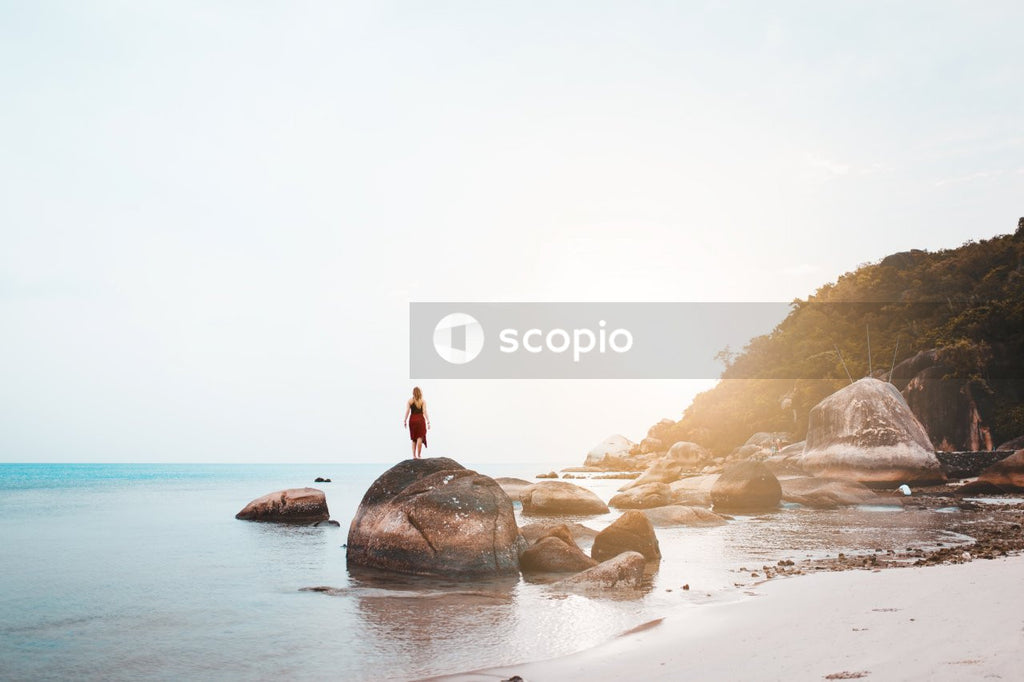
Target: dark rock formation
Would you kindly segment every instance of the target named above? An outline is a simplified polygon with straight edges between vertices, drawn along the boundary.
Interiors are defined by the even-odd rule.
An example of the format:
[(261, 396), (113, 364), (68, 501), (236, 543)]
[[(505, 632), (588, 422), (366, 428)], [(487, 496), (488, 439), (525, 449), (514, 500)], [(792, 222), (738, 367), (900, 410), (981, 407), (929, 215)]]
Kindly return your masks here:
[(620, 493), (611, 498), (609, 506), (621, 509), (641, 509), (664, 506), (670, 504), (673, 498), (671, 489), (666, 483), (648, 483)]
[(521, 494), (524, 515), (592, 515), (608, 513), (608, 507), (596, 494), (580, 486), (562, 481), (550, 481), (534, 484), (524, 489)]
[(1015, 451), (1008, 449), (992, 451), (980, 451), (954, 452), (940, 451), (935, 453), (944, 471), (949, 479), (960, 479), (978, 476), (984, 470), (999, 461), (1011, 455)]
[(939, 351), (933, 349), (920, 352), (896, 366), (892, 373), (894, 383), (901, 391), (909, 407), (925, 429), (931, 442), (936, 449), (950, 451), (993, 450), (993, 445), (989, 427), (985, 424), (973, 394), (970, 381), (953, 377), (953, 368), (940, 363)]
[(927, 435), (901, 395), (893, 385), (873, 378), (864, 378), (826, 397), (810, 411), (806, 443), (801, 465), (805, 471), (819, 477), (858, 481), (871, 485), (942, 482), (946, 479)]
[(643, 555), (634, 551), (627, 551), (599, 564), (594, 567), (559, 582), (554, 586), (564, 588), (594, 588), (609, 589), (618, 588), (639, 589), (642, 584), (646, 561)]
[(761, 462), (746, 461), (729, 464), (714, 483), (710, 496), (715, 511), (755, 512), (773, 509), (777, 507), (781, 498), (781, 487), (774, 474)]
[(332, 482), (330, 478), (317, 477), (314, 481), (314, 482), (321, 483), (327, 483)]
[(449, 458), (405, 459), (375, 480), (364, 496), (349, 530), (347, 548), (348, 565), (364, 566), (404, 573), (437, 576), (496, 576), (518, 574), (518, 556), (525, 543), (518, 531), (510, 498), (493, 479), (465, 468)]
[(1010, 451), (1012, 452), (1024, 448), (1024, 435), (1022, 435), (999, 445), (996, 449), (1000, 451)]
[(959, 492), (967, 494), (991, 492), (1012, 493), (1024, 492), (1024, 448), (986, 468), (979, 476), (976, 482), (961, 487)]
[(265, 495), (250, 502), (236, 515), (236, 519), (244, 520), (300, 524), (310, 524), (330, 519), (324, 491), (312, 488), (298, 488), (279, 491)]
[(723, 525), (727, 523), (726, 518), (707, 509), (702, 507), (678, 505), (668, 505), (644, 510), (644, 514), (649, 519), (654, 527), (679, 527), (683, 526), (702, 527)]
[(652, 523), (643, 512), (630, 510), (626, 512), (618, 519), (596, 535), (591, 551), (591, 557), (598, 561), (603, 561), (628, 551), (640, 552), (647, 560), (659, 560), (661, 556), (659, 544)]

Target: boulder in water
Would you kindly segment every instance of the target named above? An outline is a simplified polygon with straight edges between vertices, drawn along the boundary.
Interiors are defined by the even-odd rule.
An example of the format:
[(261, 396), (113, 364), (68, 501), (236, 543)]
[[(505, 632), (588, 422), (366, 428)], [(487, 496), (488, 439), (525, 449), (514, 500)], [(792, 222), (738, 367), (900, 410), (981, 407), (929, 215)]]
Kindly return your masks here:
[(878, 496), (869, 488), (855, 481), (826, 479), (814, 477), (801, 477), (780, 480), (783, 500), (816, 509), (831, 509), (839, 507), (873, 503), (877, 501)]
[(310, 524), (329, 519), (329, 513), (324, 492), (319, 489), (307, 488), (288, 489), (270, 493), (252, 501), (236, 514), (236, 519), (256, 521), (301, 524)]
[(553, 528), (520, 555), (520, 567), (523, 572), (577, 572), (596, 566), (598, 563), (583, 553), (576, 543), (569, 528), (563, 524)]
[(604, 470), (631, 470), (635, 465), (632, 460), (631, 452), (635, 445), (632, 441), (620, 435), (612, 435), (591, 449), (587, 455), (584, 465), (588, 467), (595, 467)]
[(654, 527), (704, 527), (724, 525), (728, 522), (726, 518), (707, 509), (699, 506), (669, 505), (642, 510)]
[(608, 527), (598, 533), (591, 549), (591, 557), (598, 561), (603, 561), (627, 551), (637, 551), (650, 561), (660, 560), (661, 556), (660, 547), (651, 522), (643, 512), (632, 510), (626, 512)]
[(607, 505), (593, 492), (580, 486), (562, 481), (548, 481), (535, 484), (523, 489), (520, 496), (523, 506), (523, 515), (592, 515), (603, 514), (609, 511)]
[(512, 575), (519, 572), (518, 556), (525, 543), (518, 531), (510, 498), (493, 479), (465, 468), (449, 458), (406, 459), (381, 475), (371, 486), (362, 499), (348, 533), (347, 556), (349, 564), (417, 575), (477, 577)]
[(901, 483), (926, 483), (943, 482), (946, 478), (926, 432), (901, 395), (892, 384), (871, 378), (864, 378), (828, 396), (811, 410), (804, 453), (799, 463), (805, 471), (819, 477), (859, 481), (869, 485), (893, 485)]
[(731, 463), (718, 478), (712, 487), (710, 496), (715, 511), (756, 512), (771, 510), (777, 507), (781, 498), (781, 489), (778, 479), (763, 463), (751, 461)]
[(645, 556), (635, 551), (627, 551), (601, 563), (596, 566), (557, 583), (556, 587), (573, 589), (578, 588), (586, 589), (591, 588), (611, 589), (624, 588), (635, 590), (641, 588), (646, 562)]
[(609, 506), (621, 509), (641, 509), (664, 506), (670, 504), (673, 500), (671, 487), (664, 483), (648, 483), (620, 493), (612, 497), (609, 502)]
[(520, 528), (521, 533), (527, 542), (533, 543), (550, 534), (556, 529), (566, 529), (571, 537), (577, 544), (581, 541), (592, 541), (597, 534), (597, 531), (578, 523), (533, 522), (525, 525)]

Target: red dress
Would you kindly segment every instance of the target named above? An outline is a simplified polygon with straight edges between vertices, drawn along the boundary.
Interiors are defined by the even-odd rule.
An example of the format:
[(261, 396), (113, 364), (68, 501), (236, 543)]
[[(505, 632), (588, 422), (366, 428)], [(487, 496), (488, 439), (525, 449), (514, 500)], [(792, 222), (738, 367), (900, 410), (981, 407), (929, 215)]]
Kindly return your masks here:
[(423, 413), (422, 407), (418, 408), (414, 403), (410, 403), (411, 414), (408, 421), (411, 441), (415, 442), (417, 439), (421, 439), (425, 448), (427, 445), (427, 432), (425, 419)]

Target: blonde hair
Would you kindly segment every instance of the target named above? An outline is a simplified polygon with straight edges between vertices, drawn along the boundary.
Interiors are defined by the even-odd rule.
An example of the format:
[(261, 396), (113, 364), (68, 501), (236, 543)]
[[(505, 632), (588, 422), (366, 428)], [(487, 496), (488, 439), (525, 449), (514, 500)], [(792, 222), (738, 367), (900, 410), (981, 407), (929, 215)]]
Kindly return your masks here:
[(413, 388), (413, 398), (417, 401), (423, 400), (422, 399), (422, 393), (421, 389), (417, 386)]

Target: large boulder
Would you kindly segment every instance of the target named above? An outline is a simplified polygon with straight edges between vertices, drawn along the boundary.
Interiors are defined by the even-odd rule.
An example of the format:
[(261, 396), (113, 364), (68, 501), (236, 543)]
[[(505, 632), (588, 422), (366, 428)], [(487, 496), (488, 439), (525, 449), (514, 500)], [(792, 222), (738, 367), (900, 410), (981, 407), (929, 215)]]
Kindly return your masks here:
[(678, 505), (669, 505), (642, 510), (654, 527), (679, 527), (683, 526), (698, 527), (719, 526), (727, 523), (726, 518), (703, 507)]
[(603, 561), (627, 551), (637, 551), (648, 560), (654, 561), (661, 558), (660, 547), (651, 522), (643, 512), (632, 510), (627, 512), (597, 535), (591, 549), (591, 557), (598, 561)]
[(576, 543), (569, 528), (565, 524), (555, 527), (520, 554), (520, 568), (524, 573), (535, 572), (577, 572), (596, 566), (597, 562), (583, 553)]
[(504, 477), (500, 477), (493, 480), (507, 493), (512, 500), (519, 500), (521, 492), (526, 488), (534, 484), (533, 482), (518, 478)]
[(594, 567), (559, 582), (555, 586), (569, 589), (580, 588), (584, 589), (593, 588), (611, 589), (618, 588), (639, 589), (642, 584), (646, 561), (643, 555), (634, 551), (627, 551), (599, 564)]
[(806, 507), (821, 509), (831, 509), (844, 506), (867, 504), (877, 501), (878, 496), (869, 488), (855, 481), (826, 479), (814, 477), (781, 478), (782, 499), (788, 502), (800, 504)]
[(648, 483), (620, 493), (612, 497), (608, 506), (621, 509), (642, 509), (672, 504), (672, 489), (666, 483)]
[(636, 446), (633, 442), (621, 435), (610, 436), (589, 450), (583, 466), (599, 468), (603, 470), (630, 470), (635, 466), (632, 459), (631, 450)]
[(701, 446), (695, 443), (686, 441), (680, 441), (673, 444), (669, 449), (665, 458), (679, 464), (683, 471), (696, 471), (711, 461), (711, 456), (710, 452)]
[(609, 511), (608, 506), (593, 492), (575, 484), (562, 481), (550, 481), (534, 484), (522, 490), (520, 497), (522, 501), (524, 515), (571, 515), (575, 516), (605, 514)]
[(257, 521), (302, 524), (310, 524), (330, 519), (324, 491), (308, 487), (283, 490), (267, 494), (252, 501), (236, 514), (235, 519)]
[(518, 574), (518, 555), (524, 544), (515, 521), (512, 501), (493, 479), (465, 468), (449, 458), (407, 459), (382, 474), (370, 487), (362, 499), (349, 530), (347, 545), (347, 559), (350, 564), (418, 575), (480, 577)]
[(1020, 449), (1009, 456), (999, 461), (982, 471), (978, 477), (977, 481), (961, 488), (962, 492), (972, 490), (980, 493), (985, 491), (1015, 493), (1024, 492), (1024, 449)]
[(673, 504), (693, 506), (711, 506), (711, 491), (721, 474), (708, 474), (684, 478), (670, 484), (673, 495)]
[(869, 485), (897, 485), (901, 483), (931, 483), (945, 481), (945, 476), (927, 434), (893, 384), (866, 377), (834, 393), (823, 400), (811, 410), (804, 452), (800, 462), (805, 471), (819, 477), (859, 481)]
[(804, 440), (800, 442), (785, 446), (773, 454), (768, 454), (763, 461), (768, 468), (777, 475), (786, 474), (803, 474), (801, 463), (805, 445)]
[(625, 491), (642, 486), (654, 483), (669, 483), (678, 480), (683, 470), (683, 466), (665, 455), (654, 462), (637, 478), (622, 486), (619, 490)]
[(647, 436), (640, 443), (640, 454), (647, 454), (661, 452), (666, 449), (664, 443), (658, 438)]
[(762, 462), (746, 461), (729, 464), (712, 486), (710, 497), (715, 510), (739, 512), (758, 512), (777, 508), (781, 498), (781, 489), (778, 479)]

